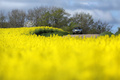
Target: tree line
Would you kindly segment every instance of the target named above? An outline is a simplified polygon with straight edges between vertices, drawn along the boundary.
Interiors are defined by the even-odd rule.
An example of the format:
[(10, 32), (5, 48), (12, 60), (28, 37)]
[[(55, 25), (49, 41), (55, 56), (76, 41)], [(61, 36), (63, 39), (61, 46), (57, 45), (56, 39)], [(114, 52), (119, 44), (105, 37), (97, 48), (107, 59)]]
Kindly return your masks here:
[(74, 27), (81, 27), (83, 29), (83, 33), (96, 33), (94, 34), (98, 33), (98, 34), (106, 31), (110, 31), (112, 27), (112, 26), (105, 22), (99, 21), (101, 20), (95, 21), (92, 16), (88, 13), (80, 12), (82, 13), (76, 13), (71, 16), (69, 12), (68, 14), (63, 8), (53, 7), (35, 7), (37, 8), (30, 9), (26, 11), (17, 9), (15, 9), (7, 13), (7, 15), (2, 11), (0, 11), (0, 28), (8, 28), (15, 27), (13, 28), (18, 27), (24, 27), (24, 23), (27, 21), (32, 21), (34, 22), (34, 26), (50, 26), (58, 28), (61, 28), (66, 31), (71, 32)]

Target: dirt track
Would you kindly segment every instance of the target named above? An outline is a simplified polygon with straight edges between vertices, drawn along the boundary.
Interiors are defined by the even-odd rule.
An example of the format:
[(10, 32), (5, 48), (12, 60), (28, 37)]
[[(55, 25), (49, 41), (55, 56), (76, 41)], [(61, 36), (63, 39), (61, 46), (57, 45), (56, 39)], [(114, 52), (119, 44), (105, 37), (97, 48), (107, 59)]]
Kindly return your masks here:
[(75, 34), (70, 36), (74, 37), (76, 36), (83, 37), (85, 36), (86, 37), (92, 37), (90, 36), (94, 37), (95, 36), (96, 37), (100, 35), (98, 34)]

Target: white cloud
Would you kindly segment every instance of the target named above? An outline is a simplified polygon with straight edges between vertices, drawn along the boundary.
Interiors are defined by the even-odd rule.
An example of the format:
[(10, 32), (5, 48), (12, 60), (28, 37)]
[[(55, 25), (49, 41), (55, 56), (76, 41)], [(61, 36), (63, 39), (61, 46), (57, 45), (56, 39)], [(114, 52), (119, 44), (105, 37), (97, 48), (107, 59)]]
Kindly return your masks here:
[(92, 13), (93, 17), (95, 17), (97, 19), (103, 20), (107, 22), (111, 22), (113, 19), (112, 14), (110, 12), (106, 11), (97, 10), (93, 10)]
[(93, 17), (94, 19), (99, 20), (99, 19), (106, 22), (112, 22), (113, 18), (111, 13), (107, 12), (104, 11), (104, 12), (100, 10), (86, 10), (82, 9), (78, 9), (76, 10), (72, 11), (74, 10), (65, 10), (72, 15), (75, 13), (85, 12), (86, 13), (90, 13)]
[(25, 3), (15, 2), (2, 1), (1, 0), (0, 5), (3, 9), (4, 8), (12, 9), (13, 8), (23, 8), (27, 5)]
[(89, 6), (89, 3), (87, 2), (80, 2), (80, 4), (84, 5)]

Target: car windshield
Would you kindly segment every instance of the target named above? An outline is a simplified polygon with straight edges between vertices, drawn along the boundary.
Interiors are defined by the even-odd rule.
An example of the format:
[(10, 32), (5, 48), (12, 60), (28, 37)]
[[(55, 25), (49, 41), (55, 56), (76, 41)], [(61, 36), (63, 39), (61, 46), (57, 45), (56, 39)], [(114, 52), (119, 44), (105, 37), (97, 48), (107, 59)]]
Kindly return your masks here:
[(77, 28), (73, 28), (76, 29), (82, 29), (79, 27), (75, 27)]

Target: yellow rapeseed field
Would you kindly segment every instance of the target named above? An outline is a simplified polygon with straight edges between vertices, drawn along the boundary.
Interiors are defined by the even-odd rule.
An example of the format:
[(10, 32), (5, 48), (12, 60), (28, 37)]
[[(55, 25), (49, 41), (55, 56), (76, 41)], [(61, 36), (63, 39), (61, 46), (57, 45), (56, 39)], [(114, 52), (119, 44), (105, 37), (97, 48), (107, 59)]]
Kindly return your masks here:
[(0, 80), (120, 80), (120, 35), (116, 36), (112, 35), (112, 37), (107, 36), (101, 36), (97, 38), (93, 37), (89, 38), (73, 37), (69, 36), (65, 37), (55, 35), (53, 36), (48, 37), (40, 36), (29, 34), (30, 31), (34, 31), (36, 29), (41, 27), (36, 27), (28, 28), (22, 27), (24, 28), (9, 28), (5, 29), (1, 28), (0, 31)]

